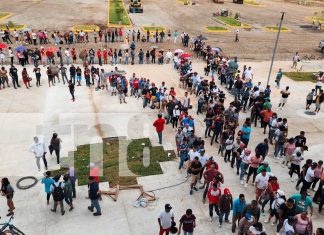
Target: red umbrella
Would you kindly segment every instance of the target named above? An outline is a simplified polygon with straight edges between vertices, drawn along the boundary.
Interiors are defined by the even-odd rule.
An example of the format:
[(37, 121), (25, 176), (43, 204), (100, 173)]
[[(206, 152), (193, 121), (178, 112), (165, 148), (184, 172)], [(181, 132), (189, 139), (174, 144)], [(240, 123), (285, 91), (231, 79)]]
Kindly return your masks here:
[(53, 52), (51, 53), (57, 52), (58, 49), (54, 47), (49, 47), (51, 48), (47, 48), (46, 51)]
[(2, 43), (0, 43), (0, 49), (8, 48), (7, 47), (7, 45)]
[(191, 58), (191, 55), (187, 53), (185, 53), (181, 55), (181, 59), (182, 58), (186, 59)]

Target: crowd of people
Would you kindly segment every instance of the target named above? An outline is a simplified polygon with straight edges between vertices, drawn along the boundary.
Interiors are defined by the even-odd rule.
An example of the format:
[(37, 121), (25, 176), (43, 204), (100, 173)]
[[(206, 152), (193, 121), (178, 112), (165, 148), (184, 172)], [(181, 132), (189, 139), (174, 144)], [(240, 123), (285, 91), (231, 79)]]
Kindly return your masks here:
[[(126, 103), (126, 97), (143, 98), (143, 108), (150, 108), (159, 112), (158, 117), (153, 124), (158, 135), (159, 144), (163, 143), (163, 132), (168, 124), (177, 131), (175, 135), (176, 150), (179, 162), (179, 172), (185, 172), (190, 181), (188, 195), (201, 193), (202, 204), (208, 203), (209, 217), (210, 223), (215, 220), (214, 212), (216, 213), (219, 227), (230, 224), (233, 233), (244, 234), (266, 234), (264, 223), (270, 223), (277, 228), (275, 232), (287, 235), (296, 234), (309, 234), (324, 235), (323, 228), (314, 229), (312, 223), (313, 203), (319, 204), (317, 212), (321, 213), (324, 202), (324, 181), (323, 162), (303, 157), (308, 149), (306, 135), (302, 129), (297, 137), (289, 134), (289, 121), (283, 113), (275, 112), (271, 98), (271, 87), (255, 81), (252, 68), (244, 66), (240, 72), (237, 59), (228, 60), (207, 46), (203, 55), (206, 61), (205, 76), (211, 75), (211, 79), (205, 79), (195, 72), (191, 61), (182, 57), (180, 52), (167, 54), (167, 62), (173, 61), (173, 68), (180, 72), (179, 87), (185, 90), (185, 95), (181, 99), (173, 87), (168, 87), (164, 80), (157, 84), (134, 73), (127, 79), (125, 72), (115, 67), (114, 71), (108, 71), (96, 65), (94, 58), (97, 53), (98, 65), (102, 65), (101, 54), (104, 64), (123, 61), (116, 49), (109, 59), (99, 50), (95, 53), (93, 49), (84, 52), (83, 67), (74, 66), (73, 54), (68, 48), (63, 52), (59, 47), (55, 59), (42, 53), (43, 48), (32, 53), (37, 54), (35, 67), (36, 87), (41, 86), (41, 71), (40, 64), (47, 66), (48, 85), (53, 86), (58, 82), (67, 83), (73, 100), (75, 87), (85, 84), (98, 90), (109, 91), (111, 96), (117, 96), (121, 104)], [(61, 215), (65, 215), (64, 199), (72, 212), (74, 207), (73, 200), (76, 194), (75, 184), (77, 171), (71, 166), (61, 181), (61, 176), (52, 177), (50, 171), (46, 171), (42, 182), (45, 187), (47, 205), (53, 197), (53, 213), (60, 204)], [(180, 217), (178, 230), (175, 226), (175, 214), (170, 204), (166, 204), (158, 219), (160, 235), (176, 230), (185, 234), (193, 234), (197, 219), (192, 209), (187, 209), (184, 215)], [(101, 216), (99, 181), (97, 170), (90, 163), (89, 186), (89, 197), (92, 204), (87, 208), (96, 216)], [(233, 196), (231, 186), (227, 184), (226, 179), (230, 172), (225, 173), (223, 166), (227, 163), (231, 165), (242, 187), (255, 189), (255, 197), (249, 200), (242, 192)], [(292, 182), (296, 181), (297, 194), (289, 195), (280, 186), (281, 178), (275, 175), (271, 169), (279, 166), (288, 173)], [(12, 86), (17, 89), (20, 85), (18, 71), (12, 58), (9, 73), (5, 67), (1, 68), (0, 75), (2, 88), (9, 87), (8, 74), (12, 79)], [(29, 149), (35, 156), (37, 168), (41, 171), (40, 158), (48, 170), (46, 158), (47, 146), (36, 137)], [(59, 45), (63, 39), (67, 44), (88, 41), (86, 34), (71, 32), (62, 38), (58, 31), (52, 38)], [(317, 113), (324, 98), (321, 84), (323, 74), (318, 79), (312, 100), (307, 95), (307, 108), (315, 102)], [(15, 208), (12, 200), (14, 191), (5, 177), (2, 181), (1, 191), (7, 198), (9, 210), (11, 216)], [(113, 32), (102, 32), (94, 35), (95, 42), (103, 40), (124, 41), (123, 35), (117, 29)], [(267, 138), (261, 139), (254, 149), (249, 148), (253, 124), (255, 129), (260, 126)], [(51, 140), (49, 152), (55, 152), (58, 165), (60, 161), (61, 140), (55, 132)], [(198, 136), (194, 114), (204, 118), (205, 129), (202, 136)], [(282, 98), (276, 110), (283, 110), (290, 94), (289, 86), (281, 91)], [(21, 76), (27, 90), (31, 87), (31, 76), (24, 67)], [(219, 157), (209, 156), (206, 150), (206, 144), (214, 145), (216, 142)], [(155, 63), (155, 48), (148, 55), (147, 63)], [(135, 37), (137, 41), (146, 36), (134, 31), (130, 37)], [(241, 126), (239, 121), (241, 113), (250, 113)], [(193, 49), (203, 46), (201, 41), (191, 41)], [(190, 37), (183, 35), (182, 42), (186, 47), (190, 42)], [(36, 44), (46, 44), (49, 40), (36, 37)], [(163, 41), (165, 36), (158, 33), (155, 37), (156, 42)], [(278, 90), (282, 75), (279, 69), (276, 80)], [(130, 56), (135, 50), (135, 39), (133, 38), (130, 48)], [(266, 206), (270, 213), (263, 222), (260, 216), (266, 216)], [(144, 62), (144, 57), (138, 55), (139, 63)], [(166, 36), (169, 41), (172, 35), (168, 31)], [(273, 157), (275, 165), (271, 165), (269, 159)], [(175, 44), (179, 35), (173, 34)], [(224, 100), (232, 100), (227, 107)], [(152, 33), (148, 32), (147, 36), (149, 41)], [(312, 197), (311, 190), (316, 192)], [(72, 55), (72, 60), (67, 58)]]

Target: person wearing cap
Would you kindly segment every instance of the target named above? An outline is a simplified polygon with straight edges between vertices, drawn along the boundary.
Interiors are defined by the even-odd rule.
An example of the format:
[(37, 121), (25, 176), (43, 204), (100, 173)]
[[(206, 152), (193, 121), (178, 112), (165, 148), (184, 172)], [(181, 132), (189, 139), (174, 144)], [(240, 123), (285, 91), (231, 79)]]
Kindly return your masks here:
[(158, 218), (159, 228), (160, 226), (159, 235), (163, 235), (164, 233), (167, 235), (170, 233), (172, 222), (174, 222), (174, 213), (170, 204), (165, 204), (165, 208), (164, 210), (160, 212), (160, 213)]
[(233, 199), (229, 189), (228, 188), (224, 188), (224, 194), (221, 195), (219, 202), (219, 209), (220, 213), (219, 218), (219, 227), (223, 227), (222, 226), (224, 216), (225, 214), (225, 222), (230, 224), (230, 222), (228, 218), (231, 210), (232, 210), (233, 204)]
[(157, 135), (158, 133), (159, 144), (162, 144), (162, 133), (164, 129), (165, 120), (162, 116), (162, 114), (158, 114), (158, 118), (153, 124), (153, 125), (156, 129)]
[(255, 222), (255, 218), (251, 215), (248, 213), (247, 212), (243, 218), (242, 216), (242, 218), (239, 222), (239, 228), (238, 235), (243, 235), (247, 234), (248, 231), (251, 225), (252, 226)]
[(193, 235), (194, 228), (196, 227), (196, 218), (194, 214), (193, 214), (191, 209), (187, 209), (185, 214), (181, 217), (178, 231), (178, 235), (180, 235), (181, 231), (181, 227), (185, 235)]
[(269, 162), (266, 160), (262, 162), (261, 167), (260, 165), (257, 171), (257, 174), (260, 174), (264, 168), (265, 170), (266, 168), (266, 172), (271, 172), (271, 167), (270, 169)]
[(244, 194), (240, 194), (239, 197), (239, 198), (234, 199), (233, 204), (233, 208), (232, 206), (233, 211), (232, 222), (232, 233), (235, 233), (236, 227), (236, 223), (239, 222), (242, 217), (242, 214), (245, 207), (246, 207), (245, 196)]

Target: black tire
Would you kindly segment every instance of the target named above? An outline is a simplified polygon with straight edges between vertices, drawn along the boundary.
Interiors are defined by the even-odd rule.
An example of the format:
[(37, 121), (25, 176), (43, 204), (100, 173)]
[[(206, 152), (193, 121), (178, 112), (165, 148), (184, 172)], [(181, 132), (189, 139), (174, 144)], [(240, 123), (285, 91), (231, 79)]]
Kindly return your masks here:
[[(38, 183), (38, 179), (36, 177), (30, 176), (26, 176), (28, 177), (23, 177), (18, 180), (16, 185), (18, 189), (25, 190), (31, 188), (37, 184)], [(21, 186), (20, 184), (23, 180), (27, 180), (25, 179), (31, 179), (35, 181), (30, 185), (25, 186)]]
[(324, 53), (324, 47), (321, 48), (321, 53)]

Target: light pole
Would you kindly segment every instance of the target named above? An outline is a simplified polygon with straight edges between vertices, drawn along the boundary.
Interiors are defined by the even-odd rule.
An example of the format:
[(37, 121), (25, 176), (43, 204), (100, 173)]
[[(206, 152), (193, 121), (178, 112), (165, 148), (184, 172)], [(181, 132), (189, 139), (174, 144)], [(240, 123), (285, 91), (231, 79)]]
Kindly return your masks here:
[(271, 74), (272, 69), (275, 56), (276, 51), (279, 38), (281, 30), (283, 20), (285, 13), (286, 12), (282, 12), (281, 20), (280, 21), (279, 28), (276, 40), (275, 45), (273, 52), (272, 59), (271, 63), (268, 77), (267, 81), (267, 85), (269, 85), (269, 82)]

